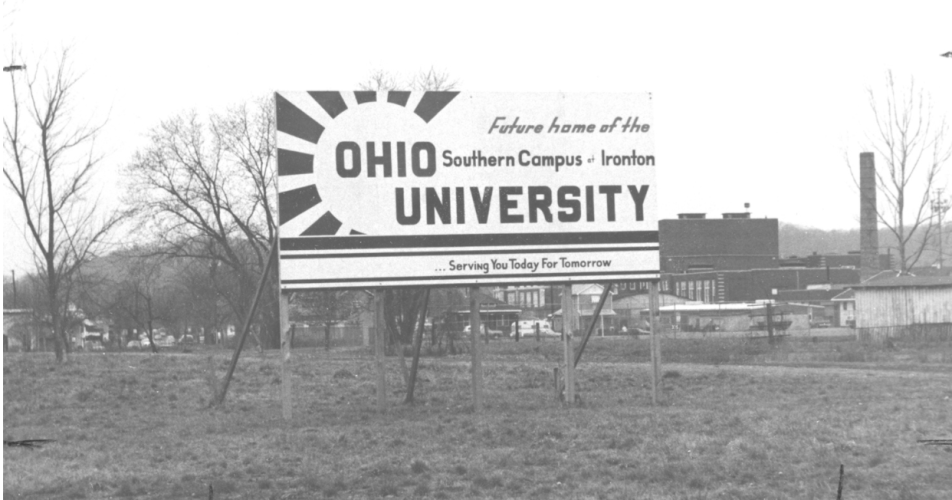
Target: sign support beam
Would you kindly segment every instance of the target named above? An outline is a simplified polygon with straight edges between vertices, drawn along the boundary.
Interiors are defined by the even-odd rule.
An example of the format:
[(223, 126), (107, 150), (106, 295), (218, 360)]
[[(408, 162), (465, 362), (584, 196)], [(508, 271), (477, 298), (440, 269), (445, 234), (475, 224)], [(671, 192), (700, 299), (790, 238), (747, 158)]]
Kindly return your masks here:
[(290, 294), (286, 292), (281, 292), (279, 298), (279, 311), (280, 331), (281, 353), (281, 386), (282, 408), (282, 415), (285, 421), (290, 421), (292, 417), (292, 398), (290, 365), (292, 332), (289, 323), (289, 310)]
[(219, 405), (223, 404), (227, 391), (241, 352), (257, 310), (261, 295), (265, 286), (271, 268), (278, 252), (278, 238), (275, 238), (272, 242), (267, 261), (263, 270), (256, 293), (253, 299), (250, 310), (245, 320), (240, 337), (231, 361), (215, 403)]
[(384, 310), (384, 297), (385, 291), (382, 287), (375, 291), (374, 297), (375, 313), (375, 362), (377, 374), (377, 410), (382, 413), (386, 411), (386, 397), (387, 385), (384, 360), (384, 353), (386, 338), (386, 324)]
[[(586, 346), (594, 330), (596, 318), (601, 318), (601, 312), (606, 301), (611, 291), (613, 284), (611, 283), (607, 283), (602, 286), (604, 286), (604, 290), (594, 311), (592, 319), (588, 327), (579, 349), (575, 356), (574, 363), (576, 367), (579, 363)], [(602, 336), (604, 336), (604, 331), (603, 320), (602, 323)]]
[(565, 392), (565, 403), (571, 406), (575, 404), (575, 365), (573, 353), (572, 336), (574, 329), (574, 324), (575, 316), (572, 303), (572, 285), (563, 285), (562, 300), (562, 316), (563, 336), (565, 356), (565, 372), (564, 376)]

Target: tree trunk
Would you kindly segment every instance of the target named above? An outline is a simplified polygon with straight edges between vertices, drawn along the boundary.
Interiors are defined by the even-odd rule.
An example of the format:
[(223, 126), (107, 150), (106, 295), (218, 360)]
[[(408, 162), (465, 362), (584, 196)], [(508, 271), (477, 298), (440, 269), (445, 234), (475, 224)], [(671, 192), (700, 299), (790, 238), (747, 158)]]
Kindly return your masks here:
[(403, 377), (404, 382), (407, 387), (409, 386), (409, 370), (407, 366), (406, 361), (404, 350), (405, 345), (402, 340), (403, 339), (398, 339), (396, 346), (398, 353), (399, 362), (401, 369)]
[(158, 349), (155, 344), (153, 328), (153, 317), (152, 300), (151, 296), (146, 296), (147, 311), (148, 317), (148, 334), (150, 342), (151, 349), (154, 354), (158, 354)]
[(203, 328), (203, 332), (204, 342), (207, 345), (214, 345), (216, 341), (216, 337), (214, 329), (211, 325), (206, 324)]
[(63, 340), (64, 336), (61, 331), (59, 312), (56, 303), (56, 286), (50, 285), (47, 290), (50, 312), (50, 325), (53, 336), (55, 357), (57, 363), (63, 363), (65, 359), (64, 344)]
[(159, 352), (155, 343), (152, 322), (151, 317), (148, 322), (147, 329), (147, 335), (150, 342), (150, 346), (152, 353), (157, 354)]
[(325, 323), (325, 327), (324, 344), (325, 351), (329, 351), (330, 349), (330, 327), (331, 327), (330, 323)]

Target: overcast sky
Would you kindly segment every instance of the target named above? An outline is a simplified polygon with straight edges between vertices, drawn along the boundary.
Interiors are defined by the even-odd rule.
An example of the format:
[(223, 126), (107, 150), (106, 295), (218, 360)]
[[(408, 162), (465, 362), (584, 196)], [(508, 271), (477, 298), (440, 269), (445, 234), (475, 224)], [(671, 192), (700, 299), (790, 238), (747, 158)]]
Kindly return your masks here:
[[(859, 202), (843, 156), (857, 157), (871, 120), (865, 89), (881, 87), (888, 68), (904, 83), (911, 76), (933, 99), (936, 112), (952, 115), (952, 60), (938, 55), (952, 49), (952, 2), (903, 2), (884, 7), (842, 2), (793, 3), (651, 2), (617, 9), (618, 2), (535, 3), (532, 7), (515, 7), (516, 2), (472, 2), (461, 8), (450, 2), (163, 2), (41, 1), (3, 2), (4, 66), (13, 62), (35, 67), (64, 47), (71, 47), (74, 67), (84, 73), (76, 113), (109, 120), (97, 144), (106, 157), (99, 174), (104, 198), (114, 204), (122, 192), (118, 172), (144, 140), (149, 129), (168, 116), (192, 108), (207, 112), (278, 90), (353, 89), (377, 69), (407, 78), (430, 67), (449, 73), (465, 91), (652, 91), (661, 218), (684, 212), (742, 211), (748, 201), (754, 217), (776, 217), (782, 222), (828, 229), (857, 228)], [(3, 272), (24, 272), (31, 266), (11, 193), (4, 187)], [(4, 118), (9, 117), (9, 82), (3, 86)], [(11, 61), (11, 42), (23, 53), (23, 60)]]

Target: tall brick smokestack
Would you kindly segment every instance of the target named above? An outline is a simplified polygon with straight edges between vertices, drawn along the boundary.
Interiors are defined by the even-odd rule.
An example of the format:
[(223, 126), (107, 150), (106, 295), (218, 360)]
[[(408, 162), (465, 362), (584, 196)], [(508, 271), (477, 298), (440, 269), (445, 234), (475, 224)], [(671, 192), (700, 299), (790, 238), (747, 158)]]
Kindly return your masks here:
[(860, 241), (861, 258), (860, 280), (864, 281), (880, 271), (878, 252), (878, 226), (876, 202), (876, 178), (873, 152), (862, 152), (860, 156)]

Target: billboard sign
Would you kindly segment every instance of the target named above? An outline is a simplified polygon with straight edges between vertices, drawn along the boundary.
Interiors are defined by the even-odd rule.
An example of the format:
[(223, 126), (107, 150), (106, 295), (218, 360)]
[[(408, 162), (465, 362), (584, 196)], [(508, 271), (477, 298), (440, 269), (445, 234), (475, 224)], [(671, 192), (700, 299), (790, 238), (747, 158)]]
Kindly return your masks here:
[(407, 92), (403, 91), (309, 92), (276, 92), (278, 194), (281, 289), (358, 288), (422, 285), (467, 285), (584, 282), (659, 278), (656, 166), (650, 94)]

